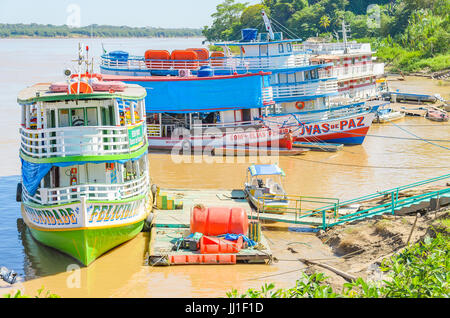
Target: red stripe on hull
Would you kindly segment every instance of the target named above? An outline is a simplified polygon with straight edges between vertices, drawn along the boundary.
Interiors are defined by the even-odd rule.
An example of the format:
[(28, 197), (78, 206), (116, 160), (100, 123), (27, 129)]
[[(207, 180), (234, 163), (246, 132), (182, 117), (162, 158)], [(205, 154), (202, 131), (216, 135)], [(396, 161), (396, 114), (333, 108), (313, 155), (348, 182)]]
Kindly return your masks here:
[(358, 137), (365, 137), (370, 127), (361, 127), (363, 128), (358, 128), (356, 129), (343, 132), (327, 134), (323, 134), (315, 136), (303, 137), (295, 137), (295, 141), (304, 141), (311, 142), (315, 140), (319, 140), (324, 141), (334, 139), (340, 139)]

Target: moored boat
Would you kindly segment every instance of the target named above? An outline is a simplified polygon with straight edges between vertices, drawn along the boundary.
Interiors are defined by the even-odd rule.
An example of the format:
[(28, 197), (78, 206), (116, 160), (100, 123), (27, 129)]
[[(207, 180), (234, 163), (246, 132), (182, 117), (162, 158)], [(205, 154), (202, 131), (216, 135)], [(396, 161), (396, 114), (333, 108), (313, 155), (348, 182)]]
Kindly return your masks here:
[(272, 147), (265, 148), (259, 147), (241, 147), (214, 147), (212, 151), (213, 151), (213, 155), (218, 156), (230, 156), (228, 155), (235, 156), (294, 156), (303, 154), (309, 150), (305, 148), (300, 148), (292, 149)]
[(384, 123), (399, 120), (405, 117), (405, 112), (395, 111), (391, 108), (382, 108), (377, 111), (376, 114), (374, 122), (377, 123)]
[[(284, 121), (294, 116), (297, 123), (289, 123), (300, 133), (306, 123), (325, 128), (313, 132), (294, 135), (296, 141), (315, 142), (319, 141), (334, 142), (345, 144), (361, 144), (372, 122), (376, 109), (367, 103), (353, 100), (374, 96), (376, 92), (376, 76), (372, 61), (370, 46), (368, 51), (366, 46), (358, 52), (350, 73), (347, 61), (337, 64), (330, 60), (317, 58), (316, 53), (299, 44), (302, 39), (283, 39), (283, 32), (273, 32), (269, 19), (263, 10), (262, 15), (268, 33), (260, 33), (255, 29), (243, 29), (241, 41), (215, 43), (215, 47), (221, 47), (221, 52), (210, 52), (204, 48), (189, 48), (180, 53), (176, 49), (172, 52), (148, 50), (143, 56), (125, 56), (114, 51), (102, 55), (101, 74), (112, 74), (137, 78), (147, 75), (157, 75), (164, 78), (159, 80), (170, 82), (170, 77), (195, 75), (200, 76), (206, 70), (213, 76), (240, 74), (253, 74), (263, 72), (267, 74), (268, 79), (264, 86), (271, 90), (273, 103), (265, 105), (259, 114), (252, 113), (251, 119), (258, 117), (272, 132), (276, 131), (281, 135), (285, 133), (283, 125)], [(353, 82), (353, 77), (358, 78), (346, 94), (346, 98), (340, 98), (342, 94), (340, 85), (348, 80)], [(221, 90), (215, 81), (209, 81), (208, 85), (212, 91)], [(340, 59), (340, 54), (348, 56), (348, 52), (344, 50), (340, 53), (332, 52)], [(241, 86), (235, 92), (237, 98), (242, 90)], [(235, 123), (242, 120), (243, 116), (234, 118)], [(219, 97), (211, 105), (222, 102)], [(235, 48), (236, 55), (231, 53), (230, 47)], [(151, 97), (147, 107), (152, 108)], [(360, 126), (352, 126), (353, 122), (358, 122)], [(176, 94), (177, 90), (171, 90), (171, 94)], [(265, 124), (271, 122), (270, 127)]]
[(259, 211), (282, 212), (282, 209), (287, 208), (289, 204), (285, 190), (283, 188), (281, 178), (285, 176), (284, 172), (278, 165), (272, 164), (268, 164), (266, 165), (253, 165), (248, 167), (246, 181), (244, 185), (244, 191), (250, 201)]
[(278, 131), (273, 131), (261, 124), (261, 117), (266, 107), (273, 104), (272, 88), (267, 84), (269, 73), (261, 72), (257, 73), (224, 75), (218, 76), (203, 75), (175, 76), (130, 76), (98, 75), (105, 81), (121, 81), (140, 85), (147, 89), (148, 96), (146, 106), (149, 148), (154, 149), (163, 149), (167, 150), (178, 149), (186, 150), (210, 148), (226, 146), (256, 146), (260, 145), (278, 147), (279, 141), (284, 137), (279, 135)]
[(93, 90), (92, 76), (86, 72), (75, 77), (68, 77), (65, 91), (59, 88), (65, 85), (37, 84), (20, 91), (18, 101), (22, 111), (20, 133), (20, 156), (22, 164), (22, 181), (20, 185), (22, 206), (22, 216), (32, 235), (37, 241), (71, 256), (86, 266), (109, 250), (135, 237), (142, 229), (152, 205), (147, 154), (145, 107), (146, 90), (138, 85), (122, 84), (118, 90)]
[(444, 122), (449, 120), (449, 117), (447, 112), (443, 110), (435, 108), (431, 108), (433, 109), (428, 109), (424, 117), (430, 120), (440, 122)]

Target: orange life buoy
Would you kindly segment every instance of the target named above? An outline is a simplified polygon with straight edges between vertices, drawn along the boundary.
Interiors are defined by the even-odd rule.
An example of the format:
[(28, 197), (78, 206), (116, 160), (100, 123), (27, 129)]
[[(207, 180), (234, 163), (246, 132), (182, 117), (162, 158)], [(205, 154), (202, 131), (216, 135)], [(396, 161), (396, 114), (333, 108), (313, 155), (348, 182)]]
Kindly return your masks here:
[[(77, 82), (75, 82), (70, 85), (69, 92), (71, 94), (79, 94), (77, 93), (84, 94), (88, 94), (93, 93), (93, 89), (92, 88), (88, 83), (81, 81)], [(79, 86), (79, 90), (78, 92), (78, 88)]]
[(305, 105), (305, 102), (299, 101), (300, 102), (296, 102), (295, 107), (299, 110), (300, 110), (304, 109)]

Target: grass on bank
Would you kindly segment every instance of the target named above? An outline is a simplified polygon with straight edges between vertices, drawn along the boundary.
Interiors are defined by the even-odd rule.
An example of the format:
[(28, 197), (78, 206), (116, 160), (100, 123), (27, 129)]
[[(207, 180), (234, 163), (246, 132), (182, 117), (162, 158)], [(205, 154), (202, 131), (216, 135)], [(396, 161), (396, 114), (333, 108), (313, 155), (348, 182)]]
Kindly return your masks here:
[[(61, 297), (57, 295), (50, 292), (48, 289), (46, 292), (44, 287), (43, 287), (37, 291), (37, 295), (33, 297), (36, 298), (59, 298)], [(19, 289), (15, 294), (14, 294), (9, 293), (2, 296), (5, 298), (32, 298), (32, 297), (27, 295), (23, 295)]]

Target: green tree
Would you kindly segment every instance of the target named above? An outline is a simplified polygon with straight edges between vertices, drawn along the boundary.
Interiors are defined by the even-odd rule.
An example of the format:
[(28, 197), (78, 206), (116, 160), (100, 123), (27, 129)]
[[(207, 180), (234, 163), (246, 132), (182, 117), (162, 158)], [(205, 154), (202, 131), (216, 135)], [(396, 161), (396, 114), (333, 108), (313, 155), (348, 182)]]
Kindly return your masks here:
[(231, 40), (236, 39), (238, 35), (234, 31), (239, 28), (240, 22), (240, 18), (243, 11), (247, 6), (247, 3), (236, 3), (235, 0), (226, 0), (222, 3), (216, 7), (216, 12), (212, 14), (213, 19), (213, 23), (211, 27), (205, 26), (202, 32), (208, 41), (225, 40)]
[(269, 17), (270, 15), (270, 9), (264, 5), (260, 4), (256, 4), (258, 5), (253, 5), (248, 7), (244, 9), (240, 18), (240, 28), (256, 28), (260, 33), (265, 31), (264, 23), (262, 17), (262, 10), (264, 10)]
[(320, 25), (325, 29), (327, 29), (330, 25), (330, 18), (326, 15), (325, 15), (321, 17), (320, 21)]

